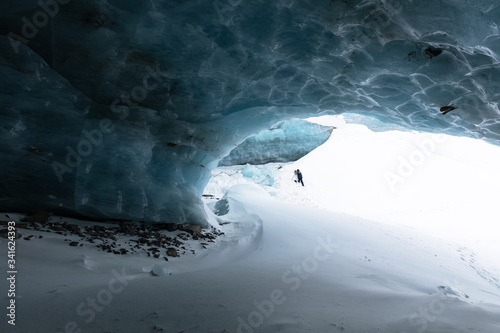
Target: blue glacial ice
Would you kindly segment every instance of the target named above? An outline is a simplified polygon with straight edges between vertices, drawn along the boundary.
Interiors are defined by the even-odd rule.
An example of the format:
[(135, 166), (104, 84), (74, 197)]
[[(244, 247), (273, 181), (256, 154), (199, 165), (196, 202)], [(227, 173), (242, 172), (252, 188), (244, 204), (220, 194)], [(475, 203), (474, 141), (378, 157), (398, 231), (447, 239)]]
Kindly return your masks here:
[(219, 162), (219, 166), (223, 166), (249, 164), (253, 165), (277, 162), (288, 162), (297, 160), (322, 144), (330, 137), (333, 127), (323, 126), (303, 120), (293, 119), (294, 120), (285, 121), (278, 124), (270, 129), (263, 131), (256, 135), (248, 138), (234, 149), (230, 153)]
[(3, 2), (0, 6), (0, 141), (1, 187), (0, 210), (25, 212), (41, 210), (100, 219), (187, 222), (204, 224), (206, 219), (200, 197), (214, 167), (240, 143), (281, 121), (318, 115), (363, 112), (379, 120), (401, 128), (470, 136), (499, 143), (500, 139), (500, 49), (499, 45), (500, 3), (496, 0), (468, 1), (464, 0), (408, 1), (395, 0), (305, 1), (169, 1), (102, 1), (22, 0)]
[(255, 166), (250, 164), (246, 164), (241, 172), (244, 177), (252, 179), (255, 183), (266, 186), (272, 186), (278, 173), (276, 168), (272, 168), (265, 166)]

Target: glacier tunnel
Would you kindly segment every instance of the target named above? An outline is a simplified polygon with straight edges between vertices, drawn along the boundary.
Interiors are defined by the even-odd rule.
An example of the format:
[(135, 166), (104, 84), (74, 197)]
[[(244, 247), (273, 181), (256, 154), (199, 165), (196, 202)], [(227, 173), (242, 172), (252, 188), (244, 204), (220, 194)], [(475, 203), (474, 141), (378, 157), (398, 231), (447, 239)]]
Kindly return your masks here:
[(24, 212), (46, 210), (62, 215), (88, 218), (206, 224), (201, 195), (213, 168), (235, 147), (248, 137), (283, 120), (354, 111), (368, 113), (404, 128), (467, 136), (498, 143), (500, 139), (500, 3), (496, 0), (404, 0), (214, 0), (107, 0), (103, 1), (39, 0), (8, 1), (0, 3), (0, 102), (1, 138), (0, 157), (0, 210)]

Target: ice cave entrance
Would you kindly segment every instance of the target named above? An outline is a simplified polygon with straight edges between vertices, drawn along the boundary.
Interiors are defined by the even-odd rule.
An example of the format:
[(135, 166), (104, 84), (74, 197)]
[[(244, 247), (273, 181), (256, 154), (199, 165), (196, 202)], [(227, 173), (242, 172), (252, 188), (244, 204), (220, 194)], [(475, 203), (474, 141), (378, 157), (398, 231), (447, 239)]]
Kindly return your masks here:
[[(500, 147), (478, 139), (435, 133), (430, 133), (407, 130), (358, 113), (307, 119), (311, 122), (335, 128), (327, 141), (300, 159), (290, 162), (278, 162), (256, 165), (251, 164), (223, 166), (213, 170), (212, 177), (204, 192), (215, 198), (207, 201), (210, 206), (231, 187), (237, 184), (258, 183), (274, 198), (302, 205), (317, 207), (386, 223), (401, 225), (428, 233), (482, 240), (495, 241), (494, 236), (499, 231), (497, 207), (498, 190), (500, 186)], [(303, 172), (305, 187), (300, 186), (293, 182), (293, 170), (298, 168)]]

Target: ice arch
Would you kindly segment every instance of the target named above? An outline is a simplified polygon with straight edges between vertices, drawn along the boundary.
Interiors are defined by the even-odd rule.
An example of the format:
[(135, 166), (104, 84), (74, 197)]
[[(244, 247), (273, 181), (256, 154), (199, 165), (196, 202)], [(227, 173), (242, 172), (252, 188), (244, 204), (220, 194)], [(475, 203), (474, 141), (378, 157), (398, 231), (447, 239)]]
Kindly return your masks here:
[(495, 0), (468, 1), (464, 0), (364, 0), (343, 1), (337, 0), (266, 0), (166, 1), (109, 0), (105, 1), (24, 0), (3, 2), (0, 6), (0, 57), (1, 183), (0, 209), (24, 211), (43, 209), (61, 213), (103, 218), (205, 223), (199, 197), (212, 167), (235, 146), (247, 137), (284, 119), (350, 111), (370, 112), (384, 120), (408, 128), (473, 136), (498, 142), (500, 138), (499, 103), (500, 92), (499, 3)]

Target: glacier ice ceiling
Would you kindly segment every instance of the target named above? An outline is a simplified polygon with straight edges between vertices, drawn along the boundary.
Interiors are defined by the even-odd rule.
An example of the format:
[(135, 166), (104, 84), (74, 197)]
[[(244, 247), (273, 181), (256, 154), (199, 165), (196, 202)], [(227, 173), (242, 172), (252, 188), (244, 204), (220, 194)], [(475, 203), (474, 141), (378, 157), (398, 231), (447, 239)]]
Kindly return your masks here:
[(324, 126), (306, 121), (293, 119), (279, 123), (271, 129), (263, 131), (258, 134), (248, 138), (234, 149), (225, 157), (219, 162), (219, 166), (239, 165), (248, 163), (253, 165), (280, 162), (287, 162), (296, 161), (327, 141), (333, 131), (333, 126)]
[(405, 128), (466, 135), (498, 142), (500, 138), (499, 100), (500, 96), (500, 3), (496, 0), (363, 0), (260, 0), (147, 0), (91, 0), (87, 1), (55, 0), (8, 0), (0, 3), (0, 140), (1, 185), (0, 210), (21, 211), (48, 210), (61, 214), (74, 214), (94, 218), (205, 223), (200, 196), (213, 167), (236, 146), (248, 137), (287, 119), (353, 111), (370, 113), (385, 121)]

